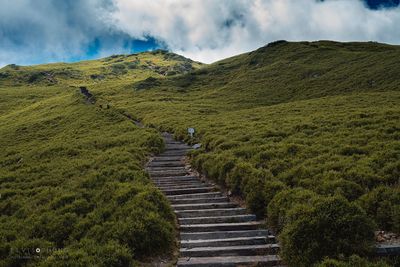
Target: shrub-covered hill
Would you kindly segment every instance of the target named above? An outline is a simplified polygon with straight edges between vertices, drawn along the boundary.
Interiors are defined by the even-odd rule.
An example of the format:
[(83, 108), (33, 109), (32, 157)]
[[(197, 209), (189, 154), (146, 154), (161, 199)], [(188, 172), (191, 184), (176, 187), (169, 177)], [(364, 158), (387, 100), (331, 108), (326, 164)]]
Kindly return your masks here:
[[(61, 257), (86, 265), (122, 266), (149, 255), (158, 255), (172, 248), (173, 230), (171, 212), (163, 197), (156, 191), (141, 170), (148, 154), (162, 148), (161, 139), (155, 131), (137, 128), (120, 113), (142, 120), (146, 125), (173, 132), (178, 138), (202, 143), (202, 148), (192, 155), (192, 163), (196, 168), (246, 200), (248, 207), (260, 217), (266, 217), (270, 227), (278, 233), (283, 244), (282, 255), (291, 266), (310, 266), (326, 257), (335, 258), (357, 254), (364, 257), (373, 241), (373, 230), (400, 231), (400, 89), (400, 47), (374, 43), (340, 43), (327, 41), (294, 43), (279, 41), (254, 51), (208, 65), (203, 65), (164, 51), (149, 52), (131, 56), (115, 56), (101, 60), (69, 64), (54, 64), (29, 67), (8, 66), (0, 70), (0, 105), (1, 176), (1, 253), (17, 265), (23, 263), (18, 253), (30, 239), (29, 247), (41, 246), (61, 249), (39, 259), (41, 265), (54, 265)], [(86, 86), (98, 101), (93, 105), (87, 105), (77, 93), (78, 86)], [(196, 127), (195, 139), (190, 140), (186, 134), (186, 127)], [(138, 58), (140, 62), (136, 67), (127, 67)], [(182, 63), (188, 66), (177, 71)], [(70, 74), (62, 76), (60, 69)], [(357, 255), (348, 261), (358, 261)], [(38, 262), (28, 261), (32, 266)], [(107, 254), (115, 257), (100, 257)]]
[(151, 182), (143, 167), (150, 155), (163, 149), (163, 140), (156, 130), (140, 128), (112, 107), (104, 105), (100, 98), (95, 104), (90, 104), (79, 91), (77, 86), (103, 84), (120, 79), (131, 81), (144, 79), (150, 76), (162, 77), (186, 72), (200, 65), (180, 56), (163, 51), (156, 51), (136, 55), (114, 56), (100, 60), (66, 64), (56, 64), (22, 67), (11, 65), (0, 70), (0, 266), (133, 266), (138, 261), (148, 261), (153, 257), (171, 253), (174, 247), (175, 234), (173, 213), (165, 198)]
[[(400, 52), (400, 47), (374, 43), (342, 43), (323, 41), (308, 43), (275, 42), (250, 53), (244, 54), (215, 63), (187, 74), (170, 78), (146, 80), (134, 83), (118, 84), (110, 88), (98, 86), (93, 90), (122, 110), (142, 120), (146, 124), (174, 132), (178, 138), (202, 143), (202, 149), (193, 155), (192, 162), (201, 171), (233, 192), (244, 197), (249, 207), (261, 217), (266, 216), (272, 228), (279, 234), (283, 229), (282, 240), (284, 240), (283, 255), (294, 266), (311, 264), (327, 256), (336, 257), (340, 254), (363, 254), (373, 239), (372, 230), (400, 231)], [(306, 231), (293, 221), (288, 214), (294, 214), (298, 203), (311, 209), (318, 204), (308, 201), (315, 194), (317, 202), (330, 203), (324, 198), (333, 197), (338, 201), (337, 207), (347, 207), (350, 218), (344, 225), (350, 225), (351, 220), (365, 223), (366, 243), (353, 239), (348, 233), (340, 239), (341, 226), (333, 221), (325, 222), (329, 227), (311, 225), (323, 221), (304, 219), (310, 229), (326, 229), (315, 236), (299, 237), (301, 241), (297, 247), (291, 245), (297, 234)], [(330, 242), (330, 254), (311, 249)], [(197, 132), (194, 140), (189, 140), (186, 127), (195, 127)], [(347, 205), (355, 205), (366, 218), (350, 217), (355, 208)], [(285, 198), (294, 189), (305, 190), (298, 193), (299, 197)], [(350, 204), (343, 204), (339, 198), (343, 198)], [(316, 211), (308, 211), (317, 218)], [(332, 244), (335, 235), (339, 240)], [(137, 90), (145, 85), (146, 90)]]
[[(155, 130), (141, 129), (112, 109), (102, 110), (85, 103), (81, 96), (74, 92), (66, 92), (61, 88), (52, 88), (50, 93), (48, 88), (30, 88), (22, 87), (17, 90), (0, 89), (0, 98), (8, 103), (8, 112), (2, 110), (0, 117), (0, 171), (1, 197), (0, 240), (1, 266), (85, 266), (129, 266), (134, 264), (133, 259), (139, 260), (171, 251), (174, 240), (174, 216), (165, 198), (153, 185), (142, 167), (151, 152), (156, 152), (162, 149), (163, 141)], [(35, 252), (38, 247), (42, 252)]]
[(195, 62), (182, 56), (163, 50), (154, 50), (156, 51), (125, 55), (114, 55), (103, 59), (97, 60), (82, 61), (75, 63), (58, 63), (30, 66), (20, 66), (13, 64), (6, 66), (0, 70), (0, 85), (9, 85), (13, 86), (26, 85), (45, 85), (49, 86), (62, 84), (75, 85), (105, 83), (110, 82), (114, 83), (116, 80), (133, 81), (141, 80), (151, 76), (158, 77), (164, 77), (187, 73), (202, 66), (200, 62)]

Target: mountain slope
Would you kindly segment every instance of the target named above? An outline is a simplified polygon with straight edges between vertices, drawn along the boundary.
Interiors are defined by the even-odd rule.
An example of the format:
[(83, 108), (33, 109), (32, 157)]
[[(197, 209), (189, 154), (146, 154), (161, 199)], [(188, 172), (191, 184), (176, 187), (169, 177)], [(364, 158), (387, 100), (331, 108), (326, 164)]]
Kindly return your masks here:
[[(0, 120), (1, 145), (5, 148), (0, 155), (4, 180), (2, 190), (14, 190), (42, 183), (41, 177), (35, 176), (37, 165), (42, 164), (44, 174), (55, 166), (54, 176), (60, 178), (53, 186), (69, 179), (78, 183), (86, 178), (71, 170), (62, 172), (58, 168), (63, 165), (73, 166), (76, 153), (95, 161), (90, 155), (107, 158), (102, 167), (108, 175), (106, 181), (111, 182), (120, 176), (116, 170), (132, 160), (131, 168), (138, 172), (146, 156), (162, 147), (155, 131), (139, 129), (132, 125), (121, 114), (142, 120), (145, 125), (173, 132), (177, 138), (193, 143), (202, 142), (202, 148), (192, 155), (192, 164), (199, 170), (245, 200), (250, 209), (260, 217), (268, 216), (271, 227), (279, 233), (287, 226), (280, 224), (294, 207), (312, 209), (300, 200), (305, 198), (323, 202), (342, 197), (352, 205), (359, 205), (376, 224), (376, 229), (399, 232), (400, 127), (400, 47), (375, 43), (340, 43), (327, 41), (294, 43), (279, 41), (254, 51), (208, 65), (204, 65), (161, 51), (73, 64), (42, 65), (29, 67), (9, 66), (0, 70)], [(13, 200), (28, 202), (28, 196), (14, 193), (9, 193), (10, 199), (2, 202), (2, 207), (9, 213), (1, 219), (5, 229), (11, 229), (7, 222), (9, 218), (26, 228), (18, 214), (25, 204), (12, 208)], [(160, 218), (158, 226), (171, 221), (161, 196), (148, 205), (162, 206), (151, 210)], [(86, 104), (78, 94), (80, 87), (86, 87), (98, 101), (92, 105)], [(152, 192), (153, 188), (142, 174), (134, 173), (132, 177), (145, 186), (144, 192)], [(32, 172), (20, 168), (20, 158), (33, 158), (25, 167)], [(196, 127), (195, 139), (189, 139), (186, 127)], [(135, 248), (137, 260), (150, 251)], [(14, 232), (5, 244), (10, 244), (20, 237)], [(90, 230), (86, 233), (91, 238), (102, 232)], [(139, 66), (128, 68), (137, 58), (141, 60)], [(88, 163), (84, 169), (99, 173)], [(82, 246), (79, 242), (72, 247), (78, 252)], [(115, 162), (111, 159), (120, 157), (121, 150), (125, 156)], [(88, 258), (97, 253), (85, 251)], [(32, 184), (28, 184), (24, 177), (32, 178)], [(102, 185), (97, 193), (109, 188)], [(172, 232), (168, 230), (165, 237), (171, 237)], [(167, 243), (159, 251), (173, 245)], [(338, 230), (325, 227), (333, 233)], [(286, 199), (292, 192), (295, 197)], [(150, 238), (147, 244), (154, 244)], [(38, 158), (33, 155), (45, 155)]]
[[(191, 62), (179, 56), (161, 51), (137, 55), (112, 57), (97, 61), (82, 62), (71, 64), (55, 64), (26, 67), (9, 66), (1, 69), (0, 90), (0, 189), (1, 199), (0, 236), (1, 266), (59, 266), (67, 264), (73, 266), (133, 266), (137, 260), (145, 261), (149, 257), (170, 253), (174, 246), (174, 217), (165, 197), (152, 184), (143, 168), (150, 154), (163, 150), (163, 140), (155, 130), (139, 128), (113, 108), (102, 104), (101, 98), (93, 104), (85, 99), (77, 86), (108, 82), (120, 79), (133, 80), (151, 75), (164, 76), (159, 69), (172, 68)], [(126, 73), (110, 74), (108, 67), (129, 62), (136, 57), (142, 60), (137, 69), (126, 68)], [(101, 79), (93, 78), (94, 73), (105, 76)]]
[(212, 64), (190, 74), (175, 78), (164, 80), (163, 84), (155, 88), (179, 88), (181, 93), (191, 93), (191, 97), (197, 97), (205, 99), (223, 98), (226, 104), (232, 106), (250, 107), (267, 105), (326, 96), (362, 92), (398, 90), (400, 72), (398, 67), (399, 61), (400, 47), (374, 43), (338, 43), (329, 41), (293, 43), (279, 41), (268, 45), (252, 52), (234, 57)]
[(1, 69), (0, 74), (0, 85), (9, 85), (13, 86), (24, 85), (70, 85), (95, 84), (100, 82), (105, 83), (121, 79), (125, 81), (135, 81), (144, 79), (150, 76), (159, 77), (170, 76), (187, 73), (200, 67), (202, 64), (183, 57), (179, 55), (162, 50), (155, 50), (155, 51), (126, 55), (114, 55), (103, 59), (97, 60), (84, 61), (75, 63), (58, 63), (30, 66), (19, 66), (12, 64)]

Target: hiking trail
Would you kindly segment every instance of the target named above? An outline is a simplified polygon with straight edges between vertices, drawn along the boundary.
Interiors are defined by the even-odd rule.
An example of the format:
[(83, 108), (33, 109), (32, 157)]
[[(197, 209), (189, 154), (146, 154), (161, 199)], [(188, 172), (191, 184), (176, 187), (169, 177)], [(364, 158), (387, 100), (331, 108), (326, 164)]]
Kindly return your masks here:
[(186, 154), (192, 147), (178, 141), (174, 141), (171, 134), (163, 134), (166, 144), (166, 148), (164, 152), (154, 157), (148, 164), (147, 169), (153, 181), (157, 186), (168, 198), (176, 215), (179, 224), (180, 244), (177, 266), (189, 266), (193, 267), (202, 266), (278, 266), (281, 262), (278, 255), (279, 247), (274, 237), (267, 229), (263, 228), (264, 223), (256, 220), (256, 216), (232, 201), (220, 191), (211, 182), (200, 179), (199, 175), (193, 173), (190, 169), (190, 165), (186, 161)]

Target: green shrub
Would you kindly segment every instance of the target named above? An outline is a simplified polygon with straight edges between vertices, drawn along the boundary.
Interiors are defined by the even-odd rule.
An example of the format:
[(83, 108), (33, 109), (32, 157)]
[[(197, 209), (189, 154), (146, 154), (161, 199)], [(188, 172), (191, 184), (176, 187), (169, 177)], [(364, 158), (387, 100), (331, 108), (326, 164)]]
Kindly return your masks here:
[(355, 182), (349, 181), (342, 179), (338, 179), (336, 180), (326, 181), (321, 181), (318, 186), (319, 187), (315, 190), (319, 193), (323, 195), (330, 195), (339, 194), (343, 196), (347, 199), (351, 201), (358, 199), (364, 192), (363, 188)]
[(290, 266), (310, 266), (320, 261), (326, 257), (336, 258), (342, 255), (349, 256), (353, 254), (364, 255), (369, 252), (374, 242), (374, 234), (375, 226), (362, 209), (356, 205), (349, 202), (342, 197), (336, 196), (333, 197), (321, 198), (312, 205), (305, 205), (306, 208), (299, 206), (292, 208), (288, 215), (288, 221), (279, 237), (282, 244), (281, 254)]
[(400, 187), (390, 187), (380, 186), (360, 197), (358, 202), (364, 209), (375, 221), (378, 225), (381, 230), (392, 231), (400, 233)]
[(75, 244), (66, 249), (58, 249), (47, 258), (40, 266), (46, 267), (57, 266), (86, 266), (119, 267), (132, 266), (134, 265), (133, 254), (128, 248), (123, 246), (117, 242), (112, 240), (99, 246), (96, 241), (89, 239), (83, 239), (80, 244)]
[(265, 195), (265, 199), (264, 214), (265, 216), (267, 212), (267, 208), (269, 204), (275, 196), (276, 195), (280, 192), (286, 189), (287, 187), (284, 183), (278, 180), (274, 179), (267, 179), (265, 183), (264, 189)]
[[(48, 241), (43, 239), (29, 238), (20, 238), (22, 239), (17, 239), (7, 244), (7, 246), (2, 248), (1, 254), (0, 265), (3, 266), (24, 266), (29, 263), (33, 260), (38, 256), (45, 257), (51, 254), (51, 250), (55, 247), (54, 243)], [(40, 252), (36, 251), (39, 247)], [(5, 246), (5, 243), (1, 245)]]
[(236, 194), (240, 193), (242, 188), (243, 189), (244, 189), (246, 182), (252, 180), (252, 179), (256, 179), (258, 180), (261, 176), (259, 171), (253, 167), (250, 163), (244, 162), (237, 162), (230, 172), (228, 174), (226, 178), (226, 183), (231, 191)]
[(371, 262), (366, 259), (360, 257), (356, 255), (351, 255), (347, 260), (343, 260), (329, 259), (330, 258), (325, 259), (320, 263), (315, 266), (318, 267), (390, 267), (390, 265), (389, 265), (383, 261), (373, 262)]
[[(94, 106), (84, 104), (74, 90), (63, 88), (42, 89), (33, 84), (31, 88), (9, 89), (12, 94), (18, 94), (18, 101), (13, 103), (22, 112), (8, 118), (3, 117), (0, 129), (0, 169), (2, 201), (0, 203), (0, 266), (132, 266), (136, 260), (160, 255), (171, 251), (174, 246), (175, 228), (175, 217), (166, 199), (151, 182), (143, 167), (149, 155), (162, 149), (163, 140), (155, 129), (141, 129), (112, 109), (99, 110)], [(39, 257), (23, 257), (24, 248), (34, 248), (38, 246), (43, 249)]]
[(287, 214), (290, 209), (296, 205), (312, 203), (318, 198), (318, 195), (312, 191), (300, 188), (296, 188), (294, 189), (289, 189), (283, 190), (275, 195), (270, 202), (267, 208), (267, 220), (269, 227), (277, 233), (281, 231), (287, 222)]
[(261, 178), (259, 179), (254, 179), (254, 178), (249, 180), (246, 186), (245, 199), (249, 209), (259, 218), (264, 216), (265, 214), (266, 199), (264, 187), (264, 182)]

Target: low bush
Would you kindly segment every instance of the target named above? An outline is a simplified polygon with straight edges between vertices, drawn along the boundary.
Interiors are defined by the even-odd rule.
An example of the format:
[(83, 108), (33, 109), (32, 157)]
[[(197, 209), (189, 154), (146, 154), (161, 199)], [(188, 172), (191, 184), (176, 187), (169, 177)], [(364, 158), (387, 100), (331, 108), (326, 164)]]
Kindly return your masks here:
[[(0, 180), (2, 199), (0, 203), (0, 266), (132, 266), (138, 261), (170, 252), (174, 246), (175, 229), (174, 215), (165, 197), (151, 182), (143, 167), (150, 154), (161, 151), (164, 145), (163, 138), (153, 129), (140, 129), (112, 109), (98, 111), (94, 106), (79, 101), (81, 96), (55, 87), (53, 95), (45, 98), (44, 104), (40, 101), (32, 104), (23, 87), (18, 90), (18, 103), (16, 109), (20, 108), (21, 114), (2, 118), (0, 129)], [(39, 258), (36, 248), (41, 249)], [(34, 93), (40, 98), (39, 90)]]
[(392, 231), (400, 233), (400, 187), (390, 187), (380, 186), (360, 197), (358, 202), (364, 209), (375, 221), (378, 225), (380, 229), (388, 231)]
[(329, 259), (329, 258), (325, 259), (320, 263), (315, 266), (318, 267), (389, 267), (391, 266), (387, 263), (383, 261), (371, 262), (368, 260), (364, 258), (362, 258), (356, 255), (352, 255), (346, 260)]
[(360, 185), (354, 182), (342, 179), (336, 179), (334, 180), (324, 180), (320, 181), (316, 189), (317, 192), (323, 195), (332, 195), (339, 194), (343, 196), (347, 199), (351, 201), (358, 199), (365, 191), (364, 190)]
[(267, 212), (268, 222), (269, 227), (277, 233), (281, 232), (283, 228), (286, 224), (288, 220), (287, 213), (296, 205), (308, 204), (312, 205), (318, 197), (318, 195), (312, 191), (299, 188), (294, 189), (289, 189), (283, 190), (275, 195), (270, 202), (267, 208)]
[(366, 255), (371, 249), (374, 242), (374, 234), (375, 226), (372, 220), (368, 218), (366, 214), (361, 208), (354, 204), (349, 202), (345, 198), (338, 196), (321, 198), (312, 205), (298, 205), (293, 207), (288, 213), (288, 221), (279, 237), (282, 244), (281, 254), (287, 263), (291, 266), (311, 266), (326, 257), (337, 258), (342, 255), (349, 256), (353, 254), (362, 255)]

